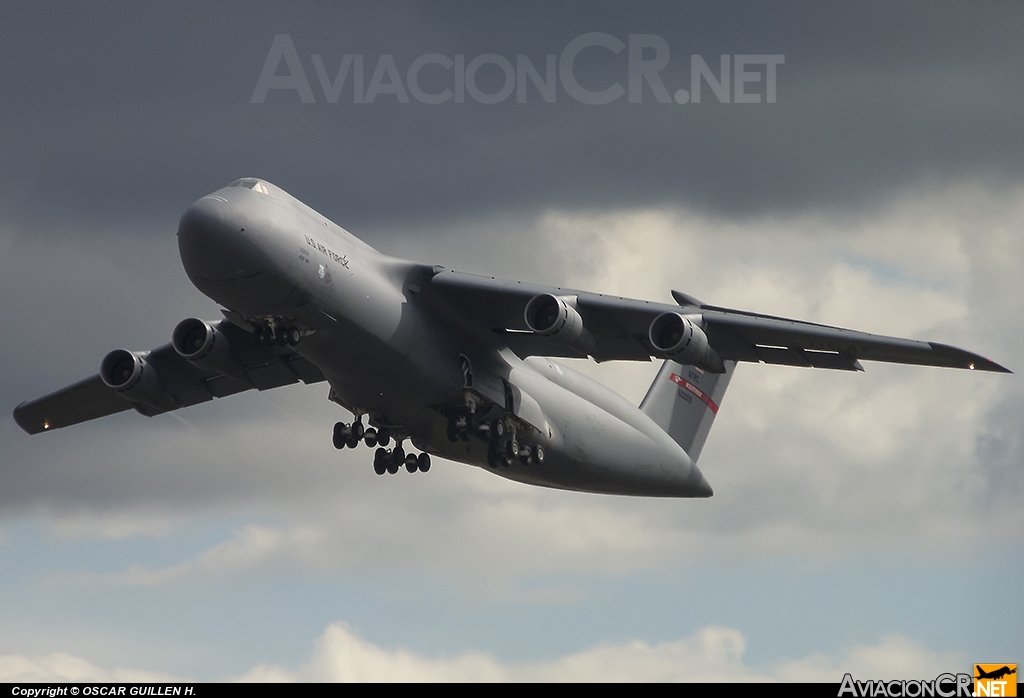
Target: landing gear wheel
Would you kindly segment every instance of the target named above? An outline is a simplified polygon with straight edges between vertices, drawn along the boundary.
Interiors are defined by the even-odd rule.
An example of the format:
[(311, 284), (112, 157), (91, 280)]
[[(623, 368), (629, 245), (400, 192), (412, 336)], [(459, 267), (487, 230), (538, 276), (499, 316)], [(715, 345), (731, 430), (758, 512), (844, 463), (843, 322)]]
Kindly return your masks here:
[(499, 419), (494, 422), (492, 428), (491, 433), (495, 439), (500, 439), (504, 437), (506, 429), (505, 425), (503, 421)]
[(353, 438), (357, 440), (361, 440), (364, 434), (364, 429), (363, 424), (359, 421), (355, 421), (351, 426), (350, 430)]
[(288, 345), (288, 341), (287, 332), (284, 328), (278, 327), (280, 328), (275, 328), (275, 339), (277, 346), (284, 347)]
[(535, 464), (539, 465), (543, 465), (545, 458), (545, 453), (544, 448), (540, 445), (536, 445), (533, 449), (532, 459)]
[(261, 326), (254, 328), (253, 335), (255, 343), (259, 346), (265, 346), (268, 342), (268, 330)]
[(375, 451), (373, 466), (374, 470), (377, 475), (383, 475), (387, 471), (388, 461), (390, 457), (388, 451), (383, 448), (379, 448)]
[(339, 450), (345, 448), (349, 439), (350, 435), (348, 426), (343, 423), (339, 422), (335, 424), (332, 437), (332, 442), (335, 448)]
[(378, 434), (377, 430), (372, 427), (365, 429), (363, 436), (364, 443), (369, 447), (372, 448), (378, 444)]
[(288, 345), (293, 347), (297, 345), (301, 338), (301, 334), (298, 328), (294, 326), (289, 326), (285, 332), (285, 340)]
[(418, 465), (418, 461), (417, 457), (413, 454), (408, 454), (404, 460), (404, 464), (406, 468), (409, 473), (413, 473), (417, 471)]
[(516, 458), (519, 454), (520, 449), (518, 440), (513, 435), (508, 441), (506, 445), (506, 454), (510, 460)]
[(421, 453), (417, 459), (417, 466), (420, 472), (424, 472), (425, 473), (429, 471), (431, 466), (431, 460), (429, 454), (425, 453)]
[(377, 442), (379, 446), (385, 447), (389, 445), (391, 440), (390, 430), (386, 427), (382, 427), (377, 430)]
[(392, 474), (396, 474), (405, 461), (405, 454), (404, 449), (400, 446), (396, 446), (390, 454), (390, 458), (388, 468), (388, 472)]

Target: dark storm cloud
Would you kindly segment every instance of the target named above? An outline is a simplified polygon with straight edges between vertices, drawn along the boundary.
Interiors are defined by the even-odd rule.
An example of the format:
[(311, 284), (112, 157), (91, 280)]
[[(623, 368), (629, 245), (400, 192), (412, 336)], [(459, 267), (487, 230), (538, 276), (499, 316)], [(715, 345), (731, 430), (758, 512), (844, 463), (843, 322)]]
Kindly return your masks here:
[[(869, 204), (906, 185), (970, 177), (994, 181), (1020, 180), (1024, 149), (1017, 122), (1024, 108), (1020, 91), (1022, 10), (1012, 5), (881, 4), (821, 7), (817, 4), (602, 4), (378, 3), (285, 7), (245, 3), (211, 6), (204, 4), (32, 5), (8, 7), (0, 36), (1, 201), (8, 223), (43, 220), (60, 231), (73, 216), (157, 220), (168, 228), (188, 201), (240, 175), (263, 175), (357, 231), (420, 220), (440, 221), (495, 212), (530, 212), (549, 207), (596, 208), (685, 203), (732, 214)], [(525, 105), (511, 98), (499, 104), (398, 104), (394, 95), (382, 94), (371, 104), (354, 104), (350, 92), (327, 104), (310, 56), (317, 54), (332, 74), (347, 53), (365, 56), (367, 81), (381, 54), (391, 54), (404, 80), (409, 63), (422, 54), (526, 56), (543, 70), (544, 59), (586, 32), (604, 32), (626, 42), (630, 34), (655, 34), (671, 49), (671, 62), (660, 74), (670, 93), (689, 84), (689, 55), (700, 54), (716, 69), (720, 54), (782, 54), (776, 104), (659, 104), (646, 86), (640, 105), (622, 99), (605, 106), (580, 104), (560, 87), (555, 104), (546, 104), (532, 88)], [(274, 35), (290, 34), (318, 103), (302, 104), (294, 92), (274, 91), (262, 105), (249, 102)], [(592, 89), (627, 81), (626, 56), (593, 47), (576, 62), (579, 82)]]

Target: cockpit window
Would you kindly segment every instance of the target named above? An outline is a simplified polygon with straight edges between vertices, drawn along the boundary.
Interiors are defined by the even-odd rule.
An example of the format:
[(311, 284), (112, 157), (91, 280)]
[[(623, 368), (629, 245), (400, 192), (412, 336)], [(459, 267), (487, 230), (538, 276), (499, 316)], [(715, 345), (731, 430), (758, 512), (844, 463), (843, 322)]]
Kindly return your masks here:
[(266, 184), (255, 178), (243, 178), (235, 181), (228, 185), (230, 187), (241, 187), (254, 190), (264, 194), (269, 195), (270, 191)]

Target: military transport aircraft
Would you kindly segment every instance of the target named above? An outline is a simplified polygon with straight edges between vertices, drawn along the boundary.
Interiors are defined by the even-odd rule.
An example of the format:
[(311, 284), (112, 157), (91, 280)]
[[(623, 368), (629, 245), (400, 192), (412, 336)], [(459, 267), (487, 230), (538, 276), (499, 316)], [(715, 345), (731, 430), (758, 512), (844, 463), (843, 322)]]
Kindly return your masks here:
[[(183, 267), (196, 288), (224, 307), (219, 323), (189, 317), (174, 328), (170, 343), (146, 353), (117, 349), (102, 358), (99, 374), (15, 409), (14, 418), (31, 435), (131, 409), (149, 417), (250, 389), (264, 390), (294, 383), (328, 381), (329, 399), (353, 413), (354, 422), (335, 424), (332, 442), (338, 448), (375, 447), (375, 472), (429, 471), (431, 454), (492, 470), (497, 474), (521, 482), (569, 490), (641, 496), (708, 497), (713, 491), (696, 465), (737, 361), (860, 371), (865, 360), (1008, 372), (1005, 368), (975, 354), (943, 344), (887, 337), (708, 305), (684, 293), (672, 290), (672, 305), (474, 275), (383, 255), (266, 180), (246, 177), (196, 201), (179, 220), (178, 243)], [(598, 383), (552, 359), (559, 357), (590, 357), (597, 360), (665, 361), (639, 407)], [(420, 454), (405, 450), (407, 440)]]

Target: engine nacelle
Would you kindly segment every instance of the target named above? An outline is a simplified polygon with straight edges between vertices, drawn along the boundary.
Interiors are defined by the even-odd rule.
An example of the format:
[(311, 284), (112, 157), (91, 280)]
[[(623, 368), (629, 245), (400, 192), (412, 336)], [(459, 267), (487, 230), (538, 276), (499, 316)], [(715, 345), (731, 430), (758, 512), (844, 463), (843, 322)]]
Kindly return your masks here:
[(175, 399), (162, 388), (155, 369), (146, 362), (143, 354), (131, 352), (123, 349), (117, 349), (107, 354), (101, 362), (100, 376), (103, 383), (132, 402), (140, 403), (161, 409), (171, 409)]
[(524, 317), (527, 327), (536, 334), (554, 339), (588, 355), (593, 355), (596, 351), (596, 341), (583, 325), (583, 320), (570, 300), (549, 294), (539, 294), (529, 301), (525, 310)]
[(197, 318), (189, 318), (179, 322), (172, 333), (172, 346), (177, 354), (199, 368), (217, 373), (239, 377), (243, 374), (243, 369), (239, 361), (232, 351), (228, 338), (216, 328)]
[(687, 317), (675, 312), (666, 312), (655, 318), (649, 329), (649, 340), (658, 357), (672, 360), (685, 365), (695, 365), (715, 373), (722, 373), (725, 369), (723, 360), (710, 345), (707, 336), (700, 327)]

